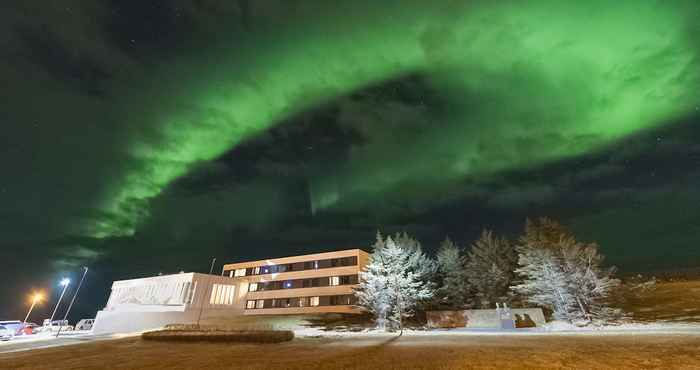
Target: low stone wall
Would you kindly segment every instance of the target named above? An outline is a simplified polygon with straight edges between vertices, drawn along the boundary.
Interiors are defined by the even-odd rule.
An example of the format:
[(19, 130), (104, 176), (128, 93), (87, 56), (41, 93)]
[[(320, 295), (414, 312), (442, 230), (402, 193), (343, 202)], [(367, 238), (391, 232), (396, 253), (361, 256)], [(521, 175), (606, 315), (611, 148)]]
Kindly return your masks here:
[(197, 317), (195, 312), (179, 312), (175, 311), (169, 312), (129, 312), (107, 311), (98, 311), (93, 329), (93, 334), (130, 333), (156, 329), (163, 327), (168, 324), (186, 322), (195, 322)]
[[(502, 328), (501, 316), (496, 309), (474, 309), (476, 310), (448, 311), (430, 311), (426, 314), (429, 328), (456, 328), (460, 327), (473, 328)], [(515, 328), (538, 327), (546, 323), (543, 312), (540, 308), (510, 308), (510, 318), (513, 322)]]
[(427, 311), (426, 314), (427, 321), (430, 327), (437, 328), (452, 328), (465, 327), (467, 324), (467, 320), (465, 315), (463, 311)]

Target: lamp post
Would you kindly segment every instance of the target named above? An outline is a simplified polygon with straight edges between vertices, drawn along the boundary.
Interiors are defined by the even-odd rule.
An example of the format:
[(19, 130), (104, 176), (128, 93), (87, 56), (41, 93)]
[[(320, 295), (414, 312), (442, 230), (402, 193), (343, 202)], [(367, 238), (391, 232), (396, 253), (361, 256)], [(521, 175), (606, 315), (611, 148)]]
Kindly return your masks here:
[(61, 301), (65, 293), (67, 288), (70, 283), (70, 279), (66, 278), (64, 278), (60, 281), (60, 285), (63, 286), (62, 292), (50, 318), (50, 322), (53, 322), (53, 320)]
[(212, 261), (209, 274), (207, 277), (207, 285), (205, 289), (204, 294), (201, 301), (197, 320), (196, 325), (197, 325), (197, 329), (199, 329), (200, 322), (206, 297), (209, 295), (209, 290), (211, 287), (211, 276), (215, 263), (216, 259), (215, 256), (212, 260)]
[(32, 303), (26, 316), (25, 315), (24, 323), (26, 324), (27, 321), (31, 313), (37, 302), (41, 300), (44, 297), (39, 293), (35, 293), (32, 300)]
[[(82, 276), (78, 284), (78, 285), (67, 310), (63, 318), (64, 323), (65, 322), (70, 311), (81, 287), (88, 271), (88, 267), (84, 266), (83, 267), (84, 271)], [(63, 322), (62, 322), (57, 332), (56, 337), (57, 338), (60, 334), (63, 326)]]

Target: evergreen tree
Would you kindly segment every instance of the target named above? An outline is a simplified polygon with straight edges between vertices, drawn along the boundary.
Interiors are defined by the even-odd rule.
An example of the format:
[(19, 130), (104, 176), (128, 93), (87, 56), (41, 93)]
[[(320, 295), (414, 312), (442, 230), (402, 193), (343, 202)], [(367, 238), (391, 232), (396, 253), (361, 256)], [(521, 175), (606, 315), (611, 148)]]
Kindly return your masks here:
[(381, 240), (380, 234), (370, 257), (370, 263), (360, 275), (360, 283), (355, 292), (360, 305), (366, 308), (374, 315), (378, 328), (382, 329), (386, 326), (403, 330), (403, 319), (414, 314), (418, 304), (431, 298), (433, 294), (432, 285), (430, 281), (422, 279), (423, 269), (415, 265), (416, 262), (427, 258), (421, 251), (410, 246), (406, 249), (389, 237), (385, 241)]
[(613, 278), (614, 269), (602, 269), (603, 256), (598, 252), (598, 245), (580, 243), (565, 229), (560, 224), (548, 219), (542, 219), (537, 222), (527, 221), (524, 235), (520, 239), (517, 249), (519, 253), (519, 267), (515, 272), (523, 278), (520, 283), (513, 286), (512, 290), (520, 294), (528, 301), (552, 309), (555, 318), (577, 323), (605, 322), (622, 316), (620, 310), (610, 307), (608, 302), (611, 292), (619, 286), (619, 280)]
[(418, 279), (425, 281), (432, 281), (437, 269), (437, 263), (422, 251), (422, 246), (418, 240), (410, 236), (405, 232), (402, 233), (397, 233), (393, 239), (396, 244), (408, 255), (408, 260), (409, 270), (414, 273)]
[(461, 253), (460, 249), (447, 237), (441, 244), (437, 254), (437, 264), (436, 279), (438, 287), (435, 292), (434, 303), (438, 308), (458, 309), (463, 308), (466, 302), (467, 294), (467, 280), (464, 263), (464, 257)]
[(372, 314), (375, 319), (376, 328), (382, 331), (386, 329), (393, 294), (389, 289), (387, 282), (388, 273), (384, 260), (380, 255), (383, 251), (385, 244), (381, 235), (378, 231), (376, 240), (372, 248), (373, 252), (370, 256), (369, 262), (360, 274), (359, 288), (355, 289), (354, 293), (358, 299), (358, 304), (366, 309)]
[(622, 311), (608, 306), (609, 297), (613, 290), (617, 289), (620, 283), (618, 279), (612, 278), (616, 268), (603, 269), (601, 265), (604, 257), (599, 253), (597, 244), (584, 244), (576, 242), (573, 238), (566, 238), (561, 240), (562, 268), (567, 276), (579, 314), (584, 321), (589, 322), (597, 321), (602, 322), (609, 321), (621, 317)]
[(484, 230), (478, 240), (474, 242), (467, 256), (465, 270), (469, 287), (474, 297), (472, 303), (475, 307), (486, 308), (493, 308), (497, 302), (510, 302), (513, 297), (510, 287), (514, 281), (518, 259), (516, 250), (507, 239), (494, 236), (490, 230)]
[(551, 309), (554, 319), (572, 321), (576, 318), (572, 316), (573, 308), (573, 298), (569, 289), (568, 282), (552, 250), (540, 248), (523, 248), (519, 256), (519, 267), (515, 273), (525, 277), (521, 283), (512, 287), (514, 291), (526, 298), (530, 303)]

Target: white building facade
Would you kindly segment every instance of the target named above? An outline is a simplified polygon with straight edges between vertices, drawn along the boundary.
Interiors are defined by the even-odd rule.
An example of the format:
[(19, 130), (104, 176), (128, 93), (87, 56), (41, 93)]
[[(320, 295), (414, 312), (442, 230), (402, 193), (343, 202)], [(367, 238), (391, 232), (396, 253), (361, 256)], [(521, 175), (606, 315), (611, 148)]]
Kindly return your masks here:
[(360, 272), (368, 262), (369, 254), (359, 249), (344, 250), (228, 264), (223, 266), (222, 276), (218, 276), (196, 273), (183, 273), (117, 281), (113, 282), (109, 298), (104, 308), (97, 313), (93, 330), (95, 334), (110, 333), (129, 333), (160, 328), (169, 324), (190, 324), (194, 323), (246, 327), (256, 326), (286, 328), (299, 324), (293, 316), (333, 314), (359, 314), (363, 310), (356, 305), (353, 289), (357, 286)]
[(230, 317), (241, 315), (245, 295), (229, 277), (218, 276), (195, 273), (181, 273), (177, 274), (117, 281), (113, 283), (110, 296), (104, 309), (98, 312), (93, 329), (95, 334), (110, 333), (127, 333), (159, 328), (169, 324), (183, 323), (181, 324), (196, 323), (198, 319), (207, 320)]

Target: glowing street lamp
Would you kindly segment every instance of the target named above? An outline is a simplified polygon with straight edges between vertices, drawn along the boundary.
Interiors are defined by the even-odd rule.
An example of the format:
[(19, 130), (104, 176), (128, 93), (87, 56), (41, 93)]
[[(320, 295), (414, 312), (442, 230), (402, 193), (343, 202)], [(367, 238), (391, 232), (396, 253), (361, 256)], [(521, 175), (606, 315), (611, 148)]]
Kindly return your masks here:
[[(88, 271), (88, 267), (84, 266), (83, 267), (84, 271), (75, 291), (70, 303), (64, 315), (63, 320), (65, 322), (70, 311), (74, 303), (82, 285)], [(63, 327), (63, 322), (58, 328), (57, 334), (56, 335), (56, 339), (59, 336)]]
[(60, 281), (60, 285), (64, 287), (63, 288), (62, 292), (56, 305), (50, 318), (49, 322), (53, 322), (53, 320), (61, 301), (65, 293), (67, 288), (70, 283), (70, 279), (66, 278), (64, 278)]
[(32, 303), (28, 312), (25, 318), (24, 323), (26, 323), (33, 309), (37, 302), (43, 299), (43, 295), (40, 293), (35, 293), (32, 298)]

